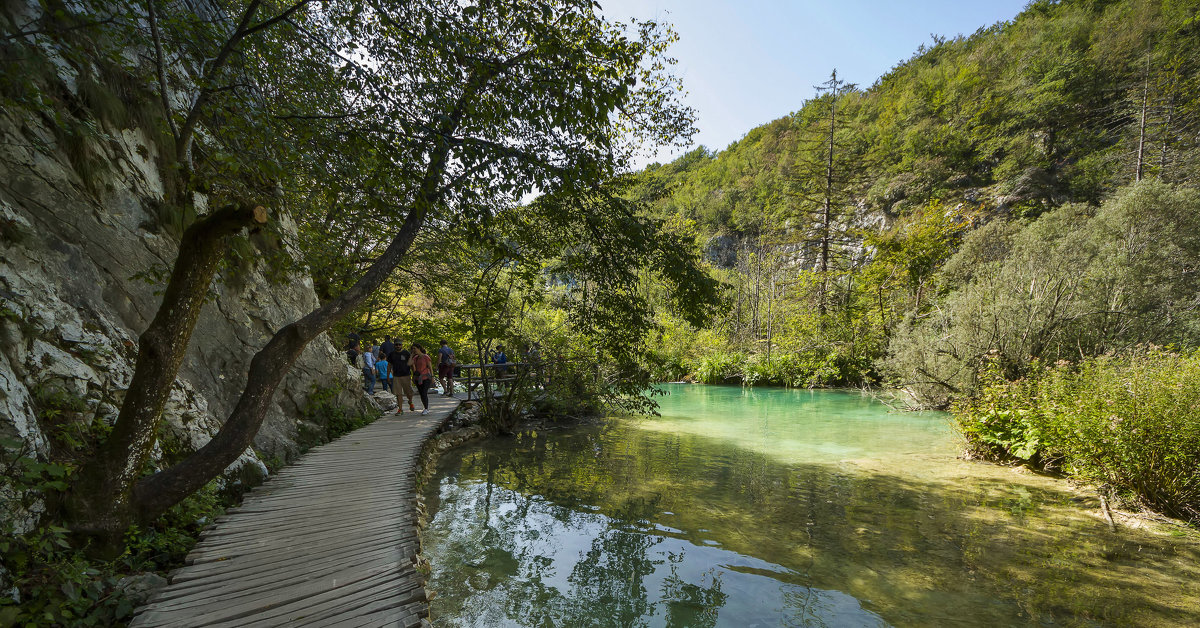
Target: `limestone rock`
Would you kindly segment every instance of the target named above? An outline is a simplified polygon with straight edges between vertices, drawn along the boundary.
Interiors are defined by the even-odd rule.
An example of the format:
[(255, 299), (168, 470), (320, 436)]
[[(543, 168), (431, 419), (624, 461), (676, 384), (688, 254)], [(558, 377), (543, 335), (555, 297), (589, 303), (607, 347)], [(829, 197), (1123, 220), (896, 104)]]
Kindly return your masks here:
[[(143, 130), (113, 128), (100, 122), (107, 139), (89, 147), (100, 162), (85, 178), (58, 147), (46, 118), (30, 118), (0, 109), (0, 213), (0, 438), (21, 441), (35, 455), (46, 455), (49, 445), (38, 420), (39, 402), (48, 392), (69, 397), (87, 406), (82, 416), (113, 422), (133, 372), (138, 337), (154, 316), (179, 243), (157, 214), (163, 198), (163, 184), (158, 175), (159, 149)], [(212, 287), (214, 297), (203, 309), (164, 413), (168, 445), (194, 449), (209, 441), (237, 403), (253, 356), (277, 330), (318, 306), (311, 278), (296, 273), (283, 280), (269, 278), (260, 265), (251, 265), (232, 277), (219, 277)], [(336, 403), (356, 413), (365, 407), (354, 370), (326, 336), (309, 344), (278, 388), (254, 443), (230, 470), (249, 464), (266, 472), (258, 454), (288, 460), (300, 452), (298, 422), (315, 387), (340, 390)], [(74, 70), (65, 62), (58, 68), (64, 91), (74, 90)], [(281, 215), (279, 229), (295, 231), (295, 224)]]
[(386, 412), (394, 412), (398, 405), (395, 395), (386, 391), (376, 392), (373, 398), (374, 401), (381, 411)]
[(121, 578), (117, 586), (135, 606), (144, 604), (160, 589), (168, 585), (167, 579), (155, 573), (148, 572), (131, 575)]
[(728, 269), (732, 268), (737, 264), (738, 252), (738, 243), (735, 237), (727, 235), (716, 235), (709, 239), (704, 248), (703, 253), (704, 258), (718, 268)]

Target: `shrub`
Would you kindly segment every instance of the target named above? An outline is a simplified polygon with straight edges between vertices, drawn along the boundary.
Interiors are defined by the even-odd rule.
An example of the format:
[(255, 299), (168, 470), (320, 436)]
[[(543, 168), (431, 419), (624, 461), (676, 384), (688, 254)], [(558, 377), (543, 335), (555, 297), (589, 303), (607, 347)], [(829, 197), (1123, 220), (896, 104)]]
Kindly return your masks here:
[(830, 343), (817, 345), (798, 352), (778, 351), (769, 359), (763, 354), (748, 355), (737, 352), (715, 352), (704, 355), (694, 366), (695, 379), (703, 383), (714, 384), (739, 382), (747, 386), (819, 387), (826, 386), (854, 386), (873, 381), (872, 372), (873, 364), (870, 356), (858, 352), (856, 347), (849, 344)]
[(1031, 369), (1035, 375), (1011, 382), (1004, 379), (998, 361), (992, 360), (983, 370), (980, 376), (980, 387), (977, 395), (961, 401), (953, 407), (957, 427), (966, 440), (967, 449), (969, 456), (995, 460), (1018, 460), (1042, 467), (1048, 466), (1051, 461), (1044, 459), (1043, 442), (1040, 427), (1044, 422), (1034, 415), (1037, 411), (1037, 375), (1044, 373), (1035, 361)]
[(336, 387), (323, 387), (313, 384), (305, 406), (300, 410), (304, 419), (324, 428), (324, 433), (310, 434), (301, 439), (305, 449), (318, 444), (334, 440), (346, 434), (371, 423), (378, 418), (378, 414), (357, 414), (337, 401), (341, 390)]
[[(228, 504), (220, 499), (215, 481), (187, 498), (150, 525), (130, 528), (126, 534), (126, 551), (114, 560), (90, 559), (64, 528), (55, 524), (46, 513), (33, 529), (20, 529), (10, 517), (0, 522), (0, 552), (3, 556), (5, 593), (0, 594), (0, 625), (110, 626), (123, 623), (132, 617), (134, 602), (121, 586), (122, 577), (140, 572), (164, 570), (179, 565), (195, 543), (200, 530)], [(71, 470), (66, 464), (39, 461), (20, 441), (2, 441), (0, 445), (0, 495), (3, 499), (0, 505), (6, 512), (30, 512), (32, 506), (54, 492), (64, 489)]]
[(933, 311), (911, 316), (898, 327), (890, 342), (888, 366), (896, 380), (928, 406), (944, 406), (951, 395), (972, 394), (983, 358), (998, 362), (1009, 380), (1023, 376), (1031, 357), (1049, 362), (1099, 355), (1140, 343), (1200, 346), (1200, 320), (1195, 316), (1196, 296), (1200, 289), (1200, 195), (1193, 189), (1149, 180), (1127, 187), (1098, 207), (1066, 205), (1029, 222), (994, 222), (971, 233), (941, 271), (941, 281), (951, 290)]
[(1177, 353), (1148, 348), (1125, 356), (1090, 359), (1078, 365), (1060, 363), (1050, 367), (1035, 365), (1026, 378), (1012, 382), (1004, 381), (994, 368), (988, 372), (977, 396), (955, 406), (955, 418), (972, 451), (991, 458), (1013, 457), (1040, 466), (1060, 466), (1067, 474), (1110, 487), (1116, 494), (1137, 500), (1154, 509), (1193, 521), (1200, 521), (1200, 351)]
[(697, 380), (703, 383), (710, 384), (728, 383), (742, 379), (742, 366), (746, 359), (742, 353), (716, 352), (704, 356), (700, 359), (695, 371)]

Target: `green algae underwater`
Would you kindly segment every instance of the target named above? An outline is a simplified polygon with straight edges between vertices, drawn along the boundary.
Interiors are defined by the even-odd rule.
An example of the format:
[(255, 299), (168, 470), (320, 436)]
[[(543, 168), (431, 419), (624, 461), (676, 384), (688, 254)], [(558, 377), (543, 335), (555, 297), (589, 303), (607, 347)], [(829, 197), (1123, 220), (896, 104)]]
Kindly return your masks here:
[(577, 426), (473, 443), (444, 454), (426, 496), (432, 516), (422, 540), (431, 565), (432, 617), (439, 626), (941, 626), (949, 625), (1184, 626), (1200, 622), (1200, 532), (1178, 526), (1119, 515), (1115, 533), (1106, 524), (1093, 493), (1022, 469), (957, 459), (959, 444), (943, 413), (899, 413), (857, 392), (666, 385), (658, 417), (614, 418), (601, 425)]

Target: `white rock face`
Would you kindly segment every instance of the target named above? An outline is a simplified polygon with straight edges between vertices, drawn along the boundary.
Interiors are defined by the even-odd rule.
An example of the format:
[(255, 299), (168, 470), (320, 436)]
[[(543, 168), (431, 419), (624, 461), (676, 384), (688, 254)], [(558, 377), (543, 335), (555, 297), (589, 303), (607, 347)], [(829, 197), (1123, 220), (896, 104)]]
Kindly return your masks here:
[[(138, 338), (156, 312), (178, 244), (159, 224), (155, 211), (164, 194), (156, 163), (158, 149), (137, 129), (103, 129), (111, 139), (91, 147), (102, 163), (86, 183), (57, 146), (45, 120), (23, 119), (0, 110), (0, 437), (19, 440), (44, 457), (50, 444), (36, 416), (38, 395), (61, 394), (85, 400), (83, 418), (113, 421), (133, 371)], [(167, 435), (175, 447), (197, 448), (210, 439), (239, 399), (251, 358), (279, 328), (318, 306), (310, 277), (293, 276), (283, 284), (269, 282), (259, 268), (251, 268), (233, 281), (218, 281), (213, 288), (216, 298), (205, 305), (166, 409)], [(309, 345), (278, 388), (254, 447), (265, 457), (289, 458), (298, 452), (302, 410), (314, 385), (343, 391), (336, 403), (363, 409), (360, 383), (347, 368), (345, 358), (324, 335)], [(255, 451), (248, 449), (235, 466), (251, 464), (266, 470)], [(48, 148), (39, 148), (30, 138), (46, 141)], [(307, 425), (308, 434), (322, 426)], [(282, 228), (296, 229), (289, 219)]]

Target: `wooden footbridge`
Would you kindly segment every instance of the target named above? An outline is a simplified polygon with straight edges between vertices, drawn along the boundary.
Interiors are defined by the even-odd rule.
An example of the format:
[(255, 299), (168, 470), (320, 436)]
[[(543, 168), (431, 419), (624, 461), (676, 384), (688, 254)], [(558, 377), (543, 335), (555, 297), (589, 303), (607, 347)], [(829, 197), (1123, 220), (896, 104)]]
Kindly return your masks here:
[(247, 495), (243, 503), (218, 519), (188, 556), (188, 565), (171, 574), (169, 586), (159, 591), (137, 614), (130, 626), (331, 626), (419, 626), (427, 623), (428, 603), (413, 560), (419, 550), (414, 502), (417, 462), (422, 446), (460, 403), (458, 398), (431, 398), (430, 415), (407, 411), (399, 417), (389, 414), (370, 425), (313, 450)]

